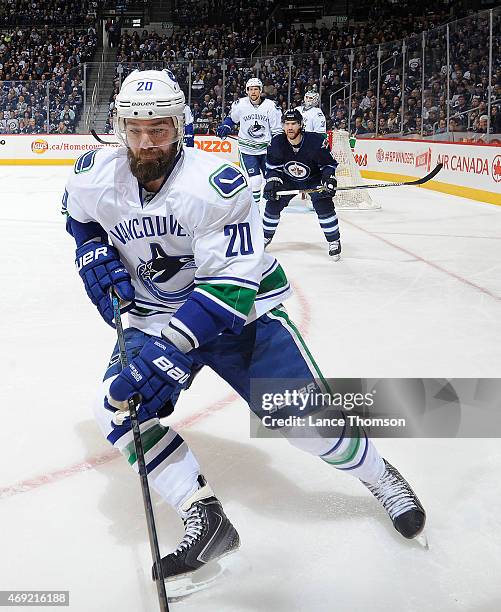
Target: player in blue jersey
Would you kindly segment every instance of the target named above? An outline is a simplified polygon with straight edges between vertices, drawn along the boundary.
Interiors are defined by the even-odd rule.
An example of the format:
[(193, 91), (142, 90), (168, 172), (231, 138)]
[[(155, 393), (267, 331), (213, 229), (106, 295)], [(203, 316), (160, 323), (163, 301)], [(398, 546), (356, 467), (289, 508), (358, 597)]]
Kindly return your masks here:
[[(281, 393), (295, 381), (300, 389), (319, 389), (326, 383), (303, 340), (281, 303), (291, 293), (287, 278), (277, 259), (264, 252), (261, 220), (245, 175), (239, 168), (198, 149), (184, 147), (184, 95), (171, 72), (151, 70), (131, 73), (124, 81), (116, 100), (114, 131), (122, 147), (85, 153), (77, 162), (67, 184), (63, 204), (68, 230), (76, 242), (76, 265), (88, 295), (105, 322), (114, 325), (109, 289), (116, 290), (128, 312), (129, 326), (124, 333), (129, 366), (121, 370), (118, 345), (114, 348), (94, 412), (103, 435), (137, 469), (127, 399), (140, 397), (138, 411), (149, 483), (167, 503), (174, 507), (184, 522), (186, 534), (176, 550), (162, 559), (163, 576), (171, 578), (192, 571), (238, 547), (240, 538), (201, 472), (198, 461), (180, 434), (158, 420), (172, 412), (179, 396), (202, 367), (207, 366), (229, 383), (260, 418), (268, 414), (260, 393), (251, 393), (252, 383), (263, 381), (265, 393)], [(382, 458), (363, 430), (348, 426), (334, 436), (301, 437), (295, 427), (285, 427), (283, 433), (293, 445), (360, 479), (385, 507), (396, 528), (406, 537), (413, 537), (424, 527), (425, 513), (406, 481)], [(280, 403), (280, 414), (294, 416), (298, 406)], [(307, 415), (311, 406), (299, 414)]]
[(293, 109), (285, 112), (282, 118), (283, 133), (275, 136), (267, 149), (266, 180), (263, 195), (267, 201), (263, 221), (265, 245), (269, 244), (273, 238), (279, 223), (281, 212), (294, 196), (285, 196), (277, 197), (277, 192), (284, 190), (317, 188), (322, 185), (323, 191), (311, 194), (312, 203), (327, 241), (329, 255), (336, 261), (340, 259), (341, 245), (339, 227), (333, 199), (337, 183), (335, 175), (337, 164), (329, 149), (327, 140), (323, 134), (303, 131), (303, 119), (299, 110)]

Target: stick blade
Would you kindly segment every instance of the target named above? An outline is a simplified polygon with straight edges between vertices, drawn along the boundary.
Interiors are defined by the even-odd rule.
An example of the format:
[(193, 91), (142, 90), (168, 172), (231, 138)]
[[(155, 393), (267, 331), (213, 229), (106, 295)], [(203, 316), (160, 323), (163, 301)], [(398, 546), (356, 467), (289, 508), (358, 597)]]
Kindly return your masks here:
[(431, 180), (440, 172), (443, 167), (443, 163), (438, 163), (435, 167), (430, 173), (423, 177), (415, 181), (412, 181), (412, 184), (416, 185), (420, 185), (425, 183)]
[(114, 141), (106, 141), (101, 138), (96, 132), (94, 129), (91, 129), (90, 132), (94, 139), (101, 144), (108, 145), (115, 145), (119, 144), (118, 142)]

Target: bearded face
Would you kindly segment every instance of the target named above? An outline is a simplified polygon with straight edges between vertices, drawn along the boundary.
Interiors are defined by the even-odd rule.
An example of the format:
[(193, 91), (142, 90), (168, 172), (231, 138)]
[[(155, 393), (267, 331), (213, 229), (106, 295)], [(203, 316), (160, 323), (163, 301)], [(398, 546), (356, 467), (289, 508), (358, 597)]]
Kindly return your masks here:
[(132, 174), (144, 185), (163, 178), (169, 171), (173, 165), (177, 150), (179, 135), (171, 117), (144, 121), (136, 120), (127, 120), (125, 128), (129, 164)]
[(133, 151), (130, 147), (127, 152), (130, 169), (132, 173), (142, 185), (145, 185), (166, 176), (173, 164), (175, 156), (175, 148), (172, 144), (166, 151), (165, 148), (142, 149)]

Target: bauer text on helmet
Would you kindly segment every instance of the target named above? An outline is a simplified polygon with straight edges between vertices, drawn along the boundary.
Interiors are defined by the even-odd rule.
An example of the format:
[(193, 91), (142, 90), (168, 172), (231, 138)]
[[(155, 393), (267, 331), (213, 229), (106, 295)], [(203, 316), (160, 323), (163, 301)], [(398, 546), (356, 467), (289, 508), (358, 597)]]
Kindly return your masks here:
[[(128, 120), (147, 120), (150, 126), (149, 130), (151, 146), (163, 146), (177, 142), (180, 149), (184, 133), (184, 115), (185, 97), (173, 73), (168, 70), (153, 70), (141, 71), (135, 70), (126, 77), (117, 96), (114, 119), (114, 130), (117, 137), (122, 144), (128, 147), (132, 144), (131, 140), (138, 137), (137, 128), (129, 135), (126, 125)], [(171, 118), (173, 120), (163, 123), (161, 119)]]

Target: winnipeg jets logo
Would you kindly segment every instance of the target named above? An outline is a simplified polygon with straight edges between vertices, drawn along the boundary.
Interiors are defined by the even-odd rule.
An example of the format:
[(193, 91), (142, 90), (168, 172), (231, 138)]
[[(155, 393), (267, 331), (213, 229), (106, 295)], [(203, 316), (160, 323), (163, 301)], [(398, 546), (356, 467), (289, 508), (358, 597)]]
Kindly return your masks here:
[(150, 246), (151, 254), (151, 259), (145, 261), (141, 259), (136, 271), (138, 278), (149, 293), (159, 300), (167, 302), (177, 302), (184, 301), (193, 288), (194, 271), (196, 267), (193, 256), (173, 256), (167, 255), (161, 246), (153, 242)]
[(265, 135), (265, 126), (259, 123), (258, 120), (255, 120), (254, 124), (248, 127), (247, 130), (248, 135), (252, 138), (258, 139), (259, 138), (263, 138)]
[(284, 168), (286, 173), (290, 175), (292, 178), (301, 180), (305, 179), (309, 176), (310, 172), (310, 168), (307, 166), (297, 161), (292, 161), (285, 164)]

